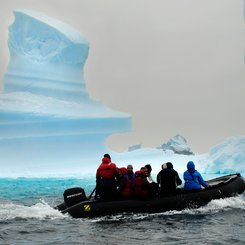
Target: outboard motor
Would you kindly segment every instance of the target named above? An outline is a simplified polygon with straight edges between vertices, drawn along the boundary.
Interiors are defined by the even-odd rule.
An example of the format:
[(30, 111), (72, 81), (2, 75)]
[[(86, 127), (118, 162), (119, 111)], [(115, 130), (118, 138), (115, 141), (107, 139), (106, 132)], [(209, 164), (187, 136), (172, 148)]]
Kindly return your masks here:
[(86, 200), (87, 199), (85, 193), (84, 189), (79, 187), (74, 187), (76, 188), (71, 188), (64, 191), (63, 195), (64, 197), (64, 201), (67, 207), (73, 206), (74, 205), (78, 203)]

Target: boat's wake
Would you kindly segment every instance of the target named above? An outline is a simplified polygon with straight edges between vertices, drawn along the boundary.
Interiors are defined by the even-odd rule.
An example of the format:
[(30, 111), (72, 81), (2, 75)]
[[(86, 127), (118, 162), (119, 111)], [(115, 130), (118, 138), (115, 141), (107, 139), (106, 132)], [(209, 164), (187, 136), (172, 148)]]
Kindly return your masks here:
[[(227, 198), (223, 199), (219, 199), (213, 200), (205, 206), (199, 208), (195, 210), (195, 212), (204, 213), (202, 214), (211, 213), (216, 213), (222, 211), (233, 209), (240, 209), (245, 210), (245, 195), (239, 195), (241, 196)], [(190, 210), (188, 211), (192, 211), (194, 210)]]
[(62, 214), (57, 210), (56, 210), (43, 200), (39, 200), (41, 201), (31, 206), (21, 205), (23, 204), (15, 204), (11, 202), (1, 203), (0, 204), (0, 221), (4, 221), (16, 219), (33, 219), (31, 218), (38, 219), (62, 219), (66, 217), (67, 215), (66, 216)]

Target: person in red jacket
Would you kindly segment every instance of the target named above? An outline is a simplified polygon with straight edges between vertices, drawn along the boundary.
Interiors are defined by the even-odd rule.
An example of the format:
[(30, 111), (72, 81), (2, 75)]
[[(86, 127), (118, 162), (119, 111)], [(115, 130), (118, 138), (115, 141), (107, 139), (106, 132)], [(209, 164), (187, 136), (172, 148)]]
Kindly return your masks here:
[(114, 199), (116, 195), (117, 187), (116, 180), (118, 176), (118, 170), (116, 166), (116, 164), (111, 162), (111, 158), (109, 154), (105, 154), (100, 165), (97, 170), (96, 177), (96, 198), (99, 198), (103, 200), (109, 200)]
[(148, 171), (146, 167), (142, 167), (141, 170), (135, 172), (135, 177), (136, 175), (135, 182), (135, 196), (139, 198), (148, 198), (152, 196), (152, 186), (147, 180)]
[(120, 199), (129, 199), (133, 197), (133, 183), (130, 179), (127, 173), (128, 173), (127, 168), (123, 167), (121, 168), (119, 168), (119, 172), (118, 187), (117, 192), (119, 200)]

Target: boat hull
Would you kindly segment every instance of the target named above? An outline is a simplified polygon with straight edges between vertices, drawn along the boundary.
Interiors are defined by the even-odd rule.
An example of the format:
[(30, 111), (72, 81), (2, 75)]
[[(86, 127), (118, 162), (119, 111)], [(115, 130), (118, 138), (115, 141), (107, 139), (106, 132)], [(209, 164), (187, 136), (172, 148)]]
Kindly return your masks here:
[(181, 189), (177, 195), (165, 197), (157, 197), (152, 199), (142, 200), (135, 199), (129, 200), (119, 200), (103, 202), (101, 201), (84, 201), (67, 208), (64, 203), (57, 208), (64, 213), (69, 213), (73, 218), (91, 217), (107, 215), (121, 213), (156, 213), (168, 211), (173, 210), (181, 210), (187, 208), (196, 208), (206, 204), (212, 200), (215, 199), (225, 198), (235, 196), (244, 192), (245, 188), (245, 180), (238, 174), (233, 175), (229, 175), (218, 178), (208, 181), (208, 182), (211, 187), (208, 189), (199, 190), (185, 191)]

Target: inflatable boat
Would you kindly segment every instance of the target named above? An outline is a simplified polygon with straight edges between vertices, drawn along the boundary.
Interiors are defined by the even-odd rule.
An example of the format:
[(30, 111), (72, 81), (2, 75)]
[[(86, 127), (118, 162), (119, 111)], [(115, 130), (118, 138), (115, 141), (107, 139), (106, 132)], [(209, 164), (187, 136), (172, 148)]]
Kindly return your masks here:
[(197, 208), (206, 204), (212, 200), (215, 199), (225, 198), (235, 196), (244, 192), (245, 188), (245, 179), (239, 174), (231, 174), (206, 181), (211, 186), (207, 189), (186, 191), (182, 189), (179, 189), (177, 194), (165, 197), (156, 197), (151, 199), (143, 200), (136, 199), (107, 201), (91, 200), (91, 196), (87, 198), (83, 189), (81, 188), (73, 188), (69, 189), (64, 192), (64, 202), (56, 207), (59, 210), (63, 213), (69, 213), (73, 218), (92, 217), (115, 214), (122, 213), (156, 213), (174, 210), (182, 210), (186, 208)]

